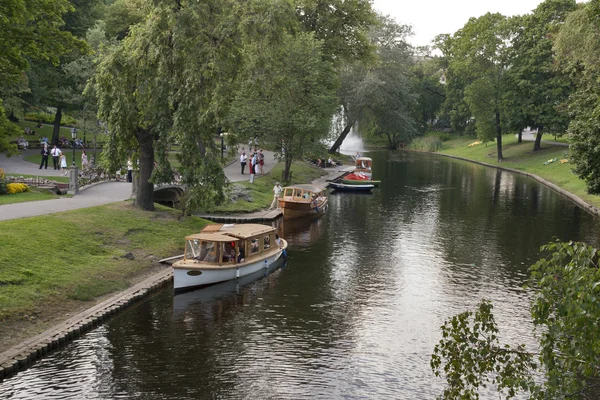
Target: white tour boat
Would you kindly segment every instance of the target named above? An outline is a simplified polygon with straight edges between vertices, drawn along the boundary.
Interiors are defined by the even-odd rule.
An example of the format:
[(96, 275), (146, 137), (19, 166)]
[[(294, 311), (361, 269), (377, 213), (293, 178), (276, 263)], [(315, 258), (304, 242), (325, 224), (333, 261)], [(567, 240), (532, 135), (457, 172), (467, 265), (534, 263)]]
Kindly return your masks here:
[(236, 279), (256, 272), (262, 269), (266, 269), (284, 254), (288, 243), (283, 239), (277, 237), (274, 227), (258, 224), (211, 224), (205, 226), (200, 233), (190, 235), (185, 238), (185, 251), (182, 259), (172, 264), (175, 291)]

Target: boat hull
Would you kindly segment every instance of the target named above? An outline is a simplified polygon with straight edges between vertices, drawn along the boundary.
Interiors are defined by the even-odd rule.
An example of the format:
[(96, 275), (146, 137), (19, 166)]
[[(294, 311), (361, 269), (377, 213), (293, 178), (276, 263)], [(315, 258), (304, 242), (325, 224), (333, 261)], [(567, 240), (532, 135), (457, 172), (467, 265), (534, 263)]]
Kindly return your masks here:
[(240, 264), (216, 266), (207, 266), (196, 264), (191, 264), (187, 269), (184, 263), (177, 263), (173, 265), (173, 278), (175, 291), (179, 291), (201, 286), (204, 286), (226, 281), (237, 279), (257, 272), (263, 269), (267, 269), (281, 257), (287, 246), (287, 241), (285, 245), (277, 251), (265, 257), (261, 257), (255, 261), (250, 261)]
[(371, 185), (378, 186), (382, 182), (378, 180), (353, 180), (343, 179), (342, 182), (343, 184), (352, 185)]
[(299, 203), (299, 202), (286, 201), (280, 198), (279, 202), (282, 213), (284, 219), (292, 219), (304, 217), (309, 216), (318, 216), (323, 214), (326, 210), (328, 206), (328, 200), (326, 199), (322, 202), (316, 207), (313, 204), (306, 202)]
[(353, 185), (345, 184), (333, 183), (333, 182), (329, 184), (333, 189), (341, 191), (355, 191), (366, 192), (371, 191), (374, 187), (374, 185)]

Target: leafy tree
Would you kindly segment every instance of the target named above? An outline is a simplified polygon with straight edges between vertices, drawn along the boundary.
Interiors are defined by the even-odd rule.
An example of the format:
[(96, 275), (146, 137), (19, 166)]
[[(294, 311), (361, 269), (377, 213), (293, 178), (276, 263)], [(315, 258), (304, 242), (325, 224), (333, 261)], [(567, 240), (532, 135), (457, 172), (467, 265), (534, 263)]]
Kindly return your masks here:
[(594, 0), (587, 3), (569, 15), (558, 33), (555, 44), (557, 59), (562, 70), (570, 74), (576, 85), (576, 90), (570, 97), (568, 110), (572, 119), (568, 128), (572, 161), (575, 165), (574, 171), (582, 179), (586, 181), (588, 193), (600, 194), (600, 117), (600, 87), (598, 80), (600, 72), (600, 1)]
[[(506, 91), (510, 90), (509, 82), (506, 78), (506, 71), (508, 67), (508, 51), (511, 35), (511, 27), (506, 18), (500, 14), (494, 14), (488, 13), (476, 19), (472, 17), (463, 28), (450, 37), (445, 36), (442, 48), (449, 62), (447, 80), (455, 79), (459, 82), (458, 89), (463, 88), (464, 98), (475, 120), (477, 136), (484, 142), (494, 136), (497, 144), (497, 160), (502, 162), (502, 115), (504, 111), (502, 99)], [(450, 90), (451, 95), (447, 99), (452, 101), (460, 91)]]
[(443, 103), (446, 97), (444, 85), (441, 83), (442, 73), (442, 61), (440, 57), (428, 58), (417, 61), (410, 71), (411, 85), (417, 97), (417, 106), (415, 110), (415, 118), (418, 123), (420, 132), (425, 132), (428, 126), (434, 123), (439, 115)]
[[(31, 60), (47, 60), (53, 63), (57, 63), (60, 56), (82, 46), (83, 42), (77, 39), (69, 32), (63, 30), (64, 23), (63, 16), (74, 9), (67, 0), (52, 0), (48, 1), (30, 0), (8, 0), (0, 3), (0, 68), (0, 99), (13, 98), (15, 84), (22, 84), (22, 73), (28, 69)], [(8, 143), (6, 138), (14, 128), (7, 119), (4, 110), (0, 104), (0, 150), (8, 150), (9, 154), (16, 152), (16, 146)]]
[(541, 139), (544, 131), (559, 132), (564, 132), (568, 123), (568, 116), (566, 112), (566, 102), (571, 90), (571, 82), (566, 75), (554, 67), (555, 62), (552, 47), (552, 40), (559, 28), (564, 22), (567, 15), (576, 8), (575, 0), (547, 0), (542, 3), (530, 14), (515, 19), (519, 25), (515, 36), (512, 40), (511, 59), (511, 66), (508, 72), (512, 88), (510, 96), (516, 109), (509, 112), (514, 116), (520, 116), (514, 122), (518, 126), (524, 127), (529, 126), (538, 129), (533, 151), (541, 150)]
[(373, 134), (387, 136), (390, 148), (396, 148), (401, 141), (405, 141), (415, 132), (412, 114), (414, 104), (414, 96), (411, 92), (409, 73), (412, 63), (412, 49), (406, 40), (411, 33), (411, 26), (398, 24), (389, 17), (379, 16), (377, 24), (372, 27), (369, 36), (377, 57), (377, 62), (357, 62), (341, 70), (342, 84), (338, 93), (341, 103), (345, 126), (329, 150), (332, 154), (338, 149), (354, 124), (360, 120)]
[(594, 383), (599, 377), (597, 361), (600, 356), (600, 332), (597, 328), (600, 318), (600, 306), (598, 299), (600, 292), (600, 269), (598, 263), (600, 251), (581, 242), (563, 242), (555, 241), (540, 248), (547, 255), (530, 267), (530, 286), (534, 291), (531, 313), (539, 342), (540, 354), (529, 353), (522, 344), (512, 347), (498, 343), (498, 329), (493, 318), (491, 302), (482, 301), (476, 312), (466, 312), (453, 317), (442, 326), (442, 339), (435, 348), (430, 365), (437, 376), (445, 375), (446, 387), (441, 398), (450, 399), (460, 398), (469, 399), (479, 399), (479, 389), (490, 383), (510, 399), (520, 392), (527, 392), (532, 399), (575, 399), (594, 392)]
[(323, 60), (322, 43), (314, 39), (313, 33), (299, 33), (295, 35), (283, 33), (280, 44), (248, 54), (247, 63), (243, 81), (232, 107), (231, 123), (236, 131), (247, 137), (253, 137), (259, 134), (282, 146), (280, 156), (285, 161), (284, 180), (288, 180), (292, 161), (300, 159), (307, 153), (313, 142), (317, 142), (327, 135), (331, 118), (336, 108), (335, 88), (337, 84), (331, 63)]

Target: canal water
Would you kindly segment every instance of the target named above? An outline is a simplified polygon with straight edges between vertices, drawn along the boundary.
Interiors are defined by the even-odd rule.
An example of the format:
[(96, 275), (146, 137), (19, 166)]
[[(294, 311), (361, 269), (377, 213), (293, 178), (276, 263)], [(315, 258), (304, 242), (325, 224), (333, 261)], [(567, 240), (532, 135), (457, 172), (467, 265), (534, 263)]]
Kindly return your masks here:
[(598, 220), (549, 189), (528, 178), (461, 161), (426, 154), (374, 152), (374, 177), (384, 183), (370, 194), (331, 193), (329, 211), (321, 219), (280, 224), (279, 229), (290, 245), (288, 263), (253, 282), (232, 282), (176, 296), (167, 288), (67, 346), (0, 384), (0, 399), (303, 399), (434, 399), (443, 383), (432, 375), (429, 365), (432, 350), (440, 338), (439, 326), (450, 316), (473, 307), (483, 298), (493, 300), (503, 342), (534, 345), (529, 312), (530, 293), (523, 289), (529, 267), (538, 257), (539, 247), (556, 237), (600, 244)]

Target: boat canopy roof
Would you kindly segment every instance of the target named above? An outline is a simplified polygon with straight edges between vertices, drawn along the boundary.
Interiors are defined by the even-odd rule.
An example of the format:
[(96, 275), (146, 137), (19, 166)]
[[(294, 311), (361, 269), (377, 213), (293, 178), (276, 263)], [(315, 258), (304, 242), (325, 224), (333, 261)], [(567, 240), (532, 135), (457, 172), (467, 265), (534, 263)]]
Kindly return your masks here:
[(275, 230), (273, 227), (259, 224), (210, 224), (205, 226), (201, 232), (199, 233), (186, 236), (186, 240), (199, 240), (219, 242), (228, 242), (235, 241), (273, 232)]
[(283, 189), (301, 189), (303, 190), (312, 192), (317, 193), (324, 191), (326, 189), (312, 185), (306, 184), (297, 184), (299, 185), (288, 186)]
[(372, 159), (368, 157), (360, 157), (355, 160), (357, 161), (372, 161)]

